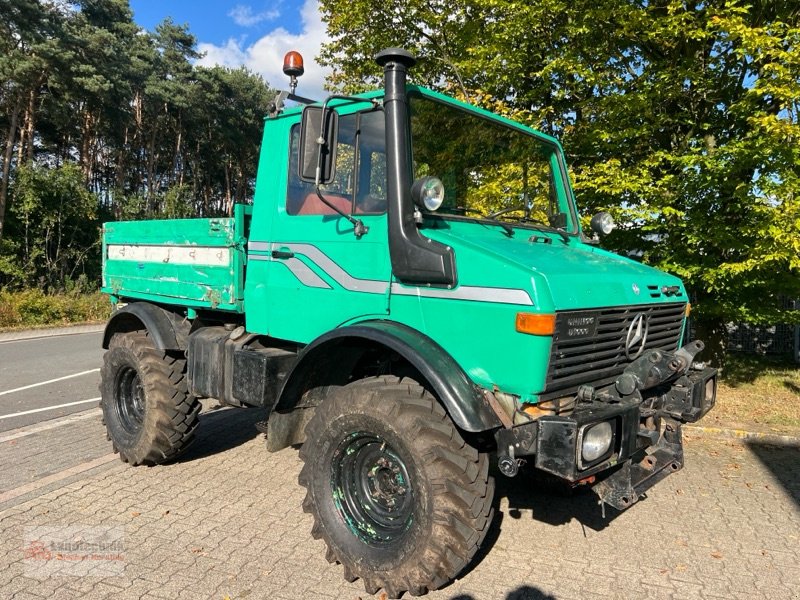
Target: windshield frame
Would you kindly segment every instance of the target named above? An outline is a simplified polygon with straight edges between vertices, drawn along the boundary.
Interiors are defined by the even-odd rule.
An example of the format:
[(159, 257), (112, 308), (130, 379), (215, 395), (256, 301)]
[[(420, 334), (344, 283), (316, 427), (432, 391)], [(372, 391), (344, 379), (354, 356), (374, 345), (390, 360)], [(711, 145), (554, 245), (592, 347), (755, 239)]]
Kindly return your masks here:
[[(556, 158), (557, 170), (553, 170), (552, 176), (557, 180), (556, 185), (561, 187), (564, 193), (564, 198), (569, 210), (569, 217), (572, 226), (568, 228), (558, 229), (546, 224), (534, 223), (528, 224), (522, 221), (508, 220), (502, 221), (514, 227), (545, 230), (560, 231), (572, 236), (580, 236), (581, 230), (574, 194), (566, 166), (563, 148), (557, 139), (529, 127), (507, 118), (420, 86), (408, 85), (407, 92), (410, 106), (415, 97), (421, 97), (429, 100), (469, 114), (471, 116), (490, 121), (493, 125), (505, 126), (525, 135), (535, 138), (539, 142), (550, 148)], [(479, 215), (475, 216), (433, 212), (424, 212), (425, 217), (493, 223), (497, 219), (488, 219)], [(413, 152), (413, 137), (409, 121), (410, 152)]]

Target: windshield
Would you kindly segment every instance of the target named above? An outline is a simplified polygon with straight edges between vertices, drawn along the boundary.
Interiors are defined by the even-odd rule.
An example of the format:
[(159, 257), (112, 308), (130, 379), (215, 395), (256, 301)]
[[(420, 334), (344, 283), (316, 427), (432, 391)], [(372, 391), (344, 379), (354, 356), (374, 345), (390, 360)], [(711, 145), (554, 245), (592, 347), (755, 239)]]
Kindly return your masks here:
[(438, 177), (445, 186), (445, 201), (436, 214), (462, 215), (473, 218), (488, 217), (526, 223), (558, 227), (570, 231), (574, 230), (567, 190), (560, 168), (557, 147), (507, 125), (414, 93), (410, 100), (412, 145), (415, 179), (427, 175)]

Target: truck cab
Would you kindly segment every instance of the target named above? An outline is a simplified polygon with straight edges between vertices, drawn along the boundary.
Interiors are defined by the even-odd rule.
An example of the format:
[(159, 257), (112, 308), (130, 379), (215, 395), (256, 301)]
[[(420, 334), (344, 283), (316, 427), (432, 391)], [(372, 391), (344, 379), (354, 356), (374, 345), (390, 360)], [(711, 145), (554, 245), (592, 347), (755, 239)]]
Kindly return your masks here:
[[(342, 562), (347, 579), (363, 578), (367, 591), (420, 594), (449, 582), (473, 558), (494, 515), (492, 461), (503, 476), (514, 477), (524, 462), (571, 485), (591, 485), (604, 508), (628, 509), (656, 482), (682, 467), (681, 424), (698, 420), (714, 405), (717, 371), (693, 360), (703, 342), (682, 343), (690, 303), (678, 278), (602, 249), (583, 232), (562, 148), (558, 140), (518, 123), (405, 81), (415, 58), (401, 49), (387, 49), (376, 57), (386, 75), (383, 90), (284, 108), (284, 92), (266, 119), (254, 201), (228, 218), (105, 224), (103, 287), (118, 307), (106, 328), (101, 407), (115, 451), (132, 464), (153, 464), (172, 459), (189, 444), (198, 421), (199, 398), (213, 398), (232, 406), (267, 408), (267, 447), (271, 452), (302, 443), (300, 483), (308, 490), (303, 508), (314, 516), (314, 534), (327, 542), (329, 559)], [(598, 232), (610, 227), (608, 214), (592, 219)], [(296, 62), (286, 72), (299, 75)]]

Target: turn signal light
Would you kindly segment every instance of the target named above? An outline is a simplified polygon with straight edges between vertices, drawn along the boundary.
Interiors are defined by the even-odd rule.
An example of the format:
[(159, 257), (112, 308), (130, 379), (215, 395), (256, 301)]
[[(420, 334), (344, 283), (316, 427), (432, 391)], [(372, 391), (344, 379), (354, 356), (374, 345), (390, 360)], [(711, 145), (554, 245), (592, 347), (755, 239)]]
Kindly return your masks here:
[(691, 311), (691, 304), (687, 302), (685, 310), (685, 316), (687, 319), (690, 315)]
[(536, 314), (520, 312), (516, 314), (516, 331), (527, 334), (548, 336), (553, 334), (555, 330), (555, 314)]

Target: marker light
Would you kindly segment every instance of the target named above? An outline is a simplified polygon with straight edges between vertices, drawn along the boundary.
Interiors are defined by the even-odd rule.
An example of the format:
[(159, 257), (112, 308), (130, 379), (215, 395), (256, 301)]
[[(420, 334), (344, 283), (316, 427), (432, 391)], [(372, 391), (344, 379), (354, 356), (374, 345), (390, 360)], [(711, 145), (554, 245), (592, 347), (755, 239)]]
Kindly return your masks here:
[(289, 51), (284, 57), (283, 71), (286, 76), (297, 77), (303, 75), (304, 71), (303, 59), (299, 52), (295, 51)]
[(685, 317), (687, 318), (690, 316), (691, 312), (691, 304), (687, 302), (685, 310)]
[(555, 314), (537, 314), (521, 312), (516, 314), (516, 331), (529, 334), (546, 336), (553, 335), (555, 328)]

